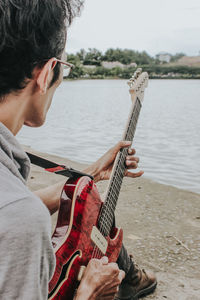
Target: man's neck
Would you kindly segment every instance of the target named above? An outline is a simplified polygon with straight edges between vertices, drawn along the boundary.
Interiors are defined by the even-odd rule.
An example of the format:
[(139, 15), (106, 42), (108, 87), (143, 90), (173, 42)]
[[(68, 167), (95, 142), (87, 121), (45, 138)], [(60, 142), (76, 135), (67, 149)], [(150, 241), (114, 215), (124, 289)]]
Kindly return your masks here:
[(15, 135), (16, 135), (23, 125), (25, 120), (26, 102), (23, 98), (18, 95), (8, 94), (0, 103), (0, 122), (1, 122)]

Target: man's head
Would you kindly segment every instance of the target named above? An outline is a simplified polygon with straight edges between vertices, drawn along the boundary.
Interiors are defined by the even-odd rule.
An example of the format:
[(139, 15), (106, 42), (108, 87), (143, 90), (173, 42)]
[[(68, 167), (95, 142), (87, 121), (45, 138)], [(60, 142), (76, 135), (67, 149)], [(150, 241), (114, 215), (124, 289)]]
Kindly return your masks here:
[[(63, 52), (65, 47), (66, 37), (66, 29), (80, 10), (83, 0), (0, 0), (0, 102), (3, 97), (10, 93), (19, 91), (24, 88), (32, 77), (33, 71), (36, 66), (41, 67), (52, 57), (61, 58)], [(60, 64), (56, 64), (54, 70), (54, 75), (50, 85), (53, 85), (59, 77), (60, 68)]]
[(34, 127), (41, 126), (44, 122), (55, 91), (62, 79), (61, 64), (57, 62), (62, 56), (65, 48), (67, 27), (70, 25), (74, 17), (79, 13), (83, 0), (0, 0), (0, 121), (6, 126), (15, 134), (19, 131), (23, 124)]

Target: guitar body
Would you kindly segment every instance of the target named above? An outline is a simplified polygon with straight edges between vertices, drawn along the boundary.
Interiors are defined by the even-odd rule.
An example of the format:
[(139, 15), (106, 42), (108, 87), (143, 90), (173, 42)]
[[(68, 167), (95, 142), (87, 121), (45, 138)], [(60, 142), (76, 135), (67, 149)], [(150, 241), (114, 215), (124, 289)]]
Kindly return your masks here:
[(116, 262), (119, 255), (122, 244), (122, 230), (113, 227), (109, 236), (105, 237), (108, 243), (106, 249), (106, 253), (102, 253), (92, 240), (91, 235), (93, 227), (98, 227), (98, 219), (102, 205), (101, 199), (93, 180), (86, 176), (76, 179), (69, 179), (65, 185), (61, 197), (61, 201), (56, 228), (52, 237), (52, 241), (56, 256), (56, 269), (54, 275), (49, 284), (49, 299), (62, 300), (72, 300), (74, 296), (75, 291), (79, 284), (78, 277), (81, 266), (87, 266), (88, 262), (93, 258), (100, 258), (105, 255), (109, 258), (109, 262)]

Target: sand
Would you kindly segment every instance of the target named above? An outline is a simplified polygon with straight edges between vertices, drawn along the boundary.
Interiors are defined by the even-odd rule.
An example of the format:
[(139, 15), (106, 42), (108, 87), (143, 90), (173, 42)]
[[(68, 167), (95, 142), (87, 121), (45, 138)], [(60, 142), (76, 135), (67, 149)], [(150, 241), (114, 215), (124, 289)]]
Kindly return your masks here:
[[(133, 254), (135, 261), (143, 268), (152, 270), (156, 273), (158, 280), (158, 286), (156, 292), (152, 295), (144, 299), (192, 300), (200, 300), (200, 194), (197, 194), (154, 182), (145, 178), (131, 179), (125, 178), (123, 184), (117, 208), (116, 215), (117, 225), (123, 228), (124, 232), (124, 242), (130, 254)], [(43, 171), (40, 167), (33, 166), (28, 184), (31, 190), (36, 190), (47, 186), (59, 181), (62, 177)], [(52, 155), (42, 154), (45, 158), (82, 170), (86, 166)], [(100, 193), (103, 193), (107, 185), (106, 181), (97, 184)], [(56, 213), (52, 218), (53, 226), (55, 226), (56, 218)]]

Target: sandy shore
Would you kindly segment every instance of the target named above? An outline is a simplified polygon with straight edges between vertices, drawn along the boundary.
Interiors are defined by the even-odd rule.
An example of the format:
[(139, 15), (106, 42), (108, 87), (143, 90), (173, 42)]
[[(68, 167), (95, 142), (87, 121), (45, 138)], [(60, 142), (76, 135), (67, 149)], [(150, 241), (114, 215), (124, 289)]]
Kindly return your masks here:
[[(128, 249), (129, 253), (133, 255), (136, 262), (142, 267), (153, 270), (157, 275), (159, 284), (155, 294), (144, 299), (191, 300), (200, 300), (200, 194), (189, 192), (169, 186), (160, 184), (143, 178), (133, 180), (129, 179), (124, 179), (116, 214), (117, 224), (124, 229), (124, 243)], [(30, 178), (28, 184), (33, 191), (47, 186), (59, 181), (61, 179), (59, 175), (50, 174), (33, 165)], [(84, 165), (51, 155), (43, 155), (48, 159), (82, 170)], [(103, 193), (108, 182), (99, 182), (98, 187), (100, 192)], [(52, 217), (53, 225), (56, 221), (56, 214)]]

